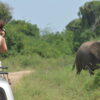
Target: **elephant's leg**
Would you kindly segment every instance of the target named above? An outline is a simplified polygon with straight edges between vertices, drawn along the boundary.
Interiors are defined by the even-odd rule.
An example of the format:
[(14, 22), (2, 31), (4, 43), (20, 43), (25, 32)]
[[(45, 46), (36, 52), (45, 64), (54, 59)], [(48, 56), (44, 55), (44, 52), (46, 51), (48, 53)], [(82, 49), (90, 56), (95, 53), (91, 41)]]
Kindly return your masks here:
[(81, 74), (79, 73), (83, 70), (81, 69), (83, 68), (77, 67), (77, 74)]
[(95, 65), (93, 69), (93, 70), (100, 69), (100, 66), (99, 65)]
[(92, 71), (97, 70), (95, 69), (100, 69), (100, 66), (95, 64), (89, 64), (90, 67)]
[(94, 75), (95, 73), (93, 71), (89, 70), (90, 75)]
[(78, 69), (77, 74), (80, 74), (81, 70), (79, 70)]
[(90, 74), (90, 75), (94, 75), (94, 70), (92, 70), (93, 65), (91, 64), (90, 64), (86, 66)]

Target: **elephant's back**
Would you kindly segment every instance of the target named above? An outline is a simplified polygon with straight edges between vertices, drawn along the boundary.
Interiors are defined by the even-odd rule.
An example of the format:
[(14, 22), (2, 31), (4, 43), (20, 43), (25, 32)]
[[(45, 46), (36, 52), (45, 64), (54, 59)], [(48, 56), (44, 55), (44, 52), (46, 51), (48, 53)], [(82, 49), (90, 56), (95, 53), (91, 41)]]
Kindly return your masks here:
[(80, 56), (81, 54), (81, 57), (85, 55), (89, 54), (93, 52), (96, 52), (97, 54), (97, 51), (100, 52), (100, 41), (87, 41), (89, 42), (84, 42), (79, 48), (77, 52), (77, 56)]
[(100, 51), (100, 41), (95, 41), (97, 42), (92, 43), (90, 47), (91, 49), (95, 49)]
[(90, 48), (95, 42), (93, 41), (89, 41), (84, 43), (80, 46), (79, 50), (86, 50)]
[(98, 41), (97, 41), (93, 43), (90, 47), (91, 52), (96, 58), (100, 60), (100, 42)]

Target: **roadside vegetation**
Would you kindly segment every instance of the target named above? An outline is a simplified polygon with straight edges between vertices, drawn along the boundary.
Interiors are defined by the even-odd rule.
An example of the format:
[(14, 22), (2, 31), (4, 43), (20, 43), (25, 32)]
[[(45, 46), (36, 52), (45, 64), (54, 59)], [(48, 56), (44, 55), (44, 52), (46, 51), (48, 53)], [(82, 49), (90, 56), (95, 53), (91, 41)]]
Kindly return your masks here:
[(26, 70), (30, 69), (31, 70), (35, 70), (37, 71), (25, 77), (18, 83), (12, 87), (14, 92), (15, 100), (100, 100), (100, 70), (96, 71), (94, 76), (90, 76), (87, 71), (82, 71), (82, 72), (78, 77), (75, 72), (75, 71), (76, 70), (72, 71), (72, 66), (74, 62), (75, 54), (77, 50), (82, 43), (86, 41), (96, 40), (100, 40), (100, 1), (94, 1), (90, 2), (86, 2), (83, 6), (79, 8), (79, 13), (78, 11), (79, 18), (72, 21), (67, 25), (65, 27), (63, 31), (61, 32), (54, 32), (47, 30), (49, 29), (41, 30), (37, 25), (33, 25), (32, 23), (27, 22), (24, 20), (17, 20), (13, 19), (13, 17), (11, 13), (12, 8), (8, 5), (1, 2), (0, 3), (0, 15), (0, 20), (4, 20), (6, 24), (5, 26), (6, 32), (6, 38), (9, 52), (5, 54), (0, 54), (0, 58), (3, 64), (4, 65), (9, 67), (8, 71), (14, 72), (15, 71)]
[[(67, 67), (69, 68), (66, 67), (54, 69), (48, 70), (43, 71), (43, 70), (38, 71), (28, 76), (23, 78), (18, 84), (14, 86), (14, 92), (16, 100), (34, 100), (34, 99), (37, 100), (70, 100), (100, 100), (100, 82), (99, 84), (95, 82), (96, 76), (91, 77), (85, 72), (83, 72), (80, 76), (76, 76), (74, 72), (71, 72), (71, 66)], [(96, 88), (95, 85), (95, 84), (98, 84)], [(22, 96), (19, 96), (20, 95)]]

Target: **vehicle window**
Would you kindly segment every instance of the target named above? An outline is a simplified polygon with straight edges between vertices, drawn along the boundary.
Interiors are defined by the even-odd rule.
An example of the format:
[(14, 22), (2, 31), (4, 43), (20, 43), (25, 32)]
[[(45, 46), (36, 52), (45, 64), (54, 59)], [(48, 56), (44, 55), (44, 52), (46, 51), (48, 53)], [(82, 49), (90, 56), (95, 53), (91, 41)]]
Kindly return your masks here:
[(0, 100), (7, 100), (7, 99), (4, 89), (0, 87)]

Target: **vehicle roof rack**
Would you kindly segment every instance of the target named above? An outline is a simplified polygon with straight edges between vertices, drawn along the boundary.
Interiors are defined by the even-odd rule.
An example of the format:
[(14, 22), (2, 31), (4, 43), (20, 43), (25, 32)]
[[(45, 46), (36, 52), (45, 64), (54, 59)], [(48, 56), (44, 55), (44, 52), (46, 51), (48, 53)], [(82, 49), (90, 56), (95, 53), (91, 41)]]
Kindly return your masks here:
[(11, 82), (8, 76), (9, 73), (4, 70), (9, 68), (5, 66), (0, 66), (0, 77), (8, 81), (8, 82), (11, 86)]

